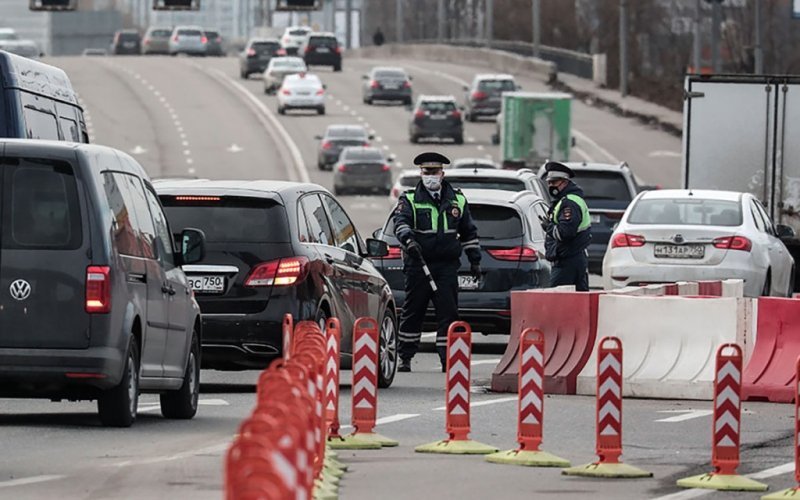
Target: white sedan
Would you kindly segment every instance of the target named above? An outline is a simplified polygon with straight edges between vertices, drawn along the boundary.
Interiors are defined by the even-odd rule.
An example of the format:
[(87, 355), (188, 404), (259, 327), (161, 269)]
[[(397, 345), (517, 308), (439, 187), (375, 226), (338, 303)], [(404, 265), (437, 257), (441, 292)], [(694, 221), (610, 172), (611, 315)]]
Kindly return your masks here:
[(307, 67), (303, 59), (299, 57), (288, 56), (286, 57), (273, 57), (270, 61), (262, 76), (264, 83), (264, 89), (265, 93), (269, 94), (273, 92), (282, 85), (284, 78), (291, 74), (295, 74), (307, 71)]
[(317, 76), (309, 73), (302, 72), (297, 74), (289, 75), (284, 79), (278, 92), (278, 114), (285, 114), (287, 110), (294, 109), (315, 109), (319, 115), (325, 115), (325, 86)]
[(788, 226), (774, 226), (762, 204), (752, 194), (723, 191), (696, 190), (659, 190), (640, 193), (629, 206), (611, 237), (603, 263), (603, 288), (610, 289), (639, 284), (724, 279), (744, 279), (745, 296), (773, 295), (790, 297), (794, 284), (794, 261), (780, 238), (792, 238), (795, 232)]

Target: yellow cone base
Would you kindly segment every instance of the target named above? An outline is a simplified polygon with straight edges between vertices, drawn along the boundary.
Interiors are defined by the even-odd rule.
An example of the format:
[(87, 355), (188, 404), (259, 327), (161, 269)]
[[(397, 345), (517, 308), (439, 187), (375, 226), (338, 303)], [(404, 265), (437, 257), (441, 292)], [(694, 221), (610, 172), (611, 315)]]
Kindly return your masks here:
[(488, 455), (484, 458), (488, 462), (499, 464), (517, 465), (535, 467), (558, 467), (562, 468), (571, 466), (571, 463), (567, 460), (556, 456), (544, 451), (514, 450), (509, 450)]
[(769, 488), (767, 485), (739, 475), (733, 475), (709, 473), (682, 479), (677, 481), (677, 485), (686, 488), (697, 488), (731, 491), (765, 491)]
[(602, 478), (640, 478), (653, 477), (652, 473), (624, 463), (593, 463), (569, 468), (561, 470), (563, 475), (574, 476)]
[(422, 453), (457, 454), (463, 455), (478, 454), (490, 454), (499, 451), (495, 447), (471, 440), (443, 440), (415, 447), (415, 452)]
[(349, 436), (360, 441), (380, 444), (383, 447), (395, 447), (400, 445), (398, 441), (384, 436), (376, 433), (359, 433), (361, 432), (352, 434)]
[(323, 469), (325, 475), (335, 478), (339, 478), (343, 477), (345, 473), (344, 471), (329, 464), (326, 464)]
[(760, 500), (777, 500), (796, 499), (800, 499), (800, 488), (790, 488), (784, 490), (767, 495), (762, 496)]
[(365, 441), (350, 435), (347, 436), (337, 437), (328, 437), (327, 447), (334, 450), (355, 450), (378, 449), (382, 448), (381, 443)]
[(313, 493), (313, 498), (316, 500), (338, 500), (338, 494), (337, 489), (333, 486), (328, 484), (321, 480), (317, 480), (315, 483)]

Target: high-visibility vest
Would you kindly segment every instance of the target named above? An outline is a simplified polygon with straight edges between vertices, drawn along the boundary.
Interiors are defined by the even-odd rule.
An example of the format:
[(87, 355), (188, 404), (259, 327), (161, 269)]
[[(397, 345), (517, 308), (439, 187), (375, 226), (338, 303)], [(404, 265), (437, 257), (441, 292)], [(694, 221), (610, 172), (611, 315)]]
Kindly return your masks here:
[[(411, 204), (414, 220), (414, 229), (417, 230), (417, 210), (428, 210), (431, 214), (431, 232), (438, 232), (438, 223), (440, 216), (439, 207), (427, 202), (421, 203), (415, 201), (413, 191), (404, 194)], [(456, 203), (459, 209), (459, 213), (463, 214), (463, 211), (466, 204), (466, 199), (464, 195), (460, 193), (456, 193)], [(443, 230), (448, 233), (450, 229), (448, 223), (447, 217), (444, 217)]]
[[(581, 222), (578, 228), (578, 232), (587, 230), (591, 225), (591, 219), (588, 208), (584, 200), (580, 196), (573, 194), (567, 194), (565, 198), (567, 198), (577, 204), (581, 211)], [(554, 223), (558, 223), (558, 217), (564, 198), (561, 198), (556, 205), (553, 211), (552, 219)]]

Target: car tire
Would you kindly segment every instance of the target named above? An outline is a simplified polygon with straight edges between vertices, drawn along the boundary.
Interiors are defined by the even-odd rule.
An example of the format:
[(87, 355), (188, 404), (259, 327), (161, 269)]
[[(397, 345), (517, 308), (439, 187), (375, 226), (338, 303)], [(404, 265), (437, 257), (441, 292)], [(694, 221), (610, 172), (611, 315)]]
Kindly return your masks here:
[(325, 107), (321, 107), (317, 109), (318, 116), (319, 115), (325, 115), (326, 111)]
[(467, 113), (467, 117), (466, 115), (468, 121), (473, 123), (477, 121), (477, 117), (472, 113)]
[(410, 106), (412, 103), (412, 99), (410, 98), (406, 98), (403, 102), (404, 105)]
[(130, 427), (135, 421), (138, 408), (140, 361), (138, 345), (135, 339), (131, 334), (126, 354), (122, 377), (118, 385), (104, 392), (98, 399), (98, 412), (102, 424), (107, 427)]
[(249, 76), (250, 75), (243, 71), (240, 71), (240, 78), (243, 79), (247, 80)]
[(398, 356), (397, 325), (395, 316), (389, 308), (387, 307), (383, 314), (379, 328), (379, 371), (378, 384), (379, 388), (387, 388), (391, 386), (396, 373)]
[(364, 101), (364, 103), (368, 105), (372, 105), (373, 103), (373, 99), (371, 98), (365, 98)]
[(342, 65), (340, 64), (333, 66), (333, 71), (336, 72), (341, 72), (342, 70)]
[(771, 295), (771, 272), (772, 271), (768, 270), (766, 276), (763, 288), (762, 287), (761, 296), (767, 297)]
[(183, 383), (179, 389), (172, 391), (168, 391), (160, 395), (161, 412), (164, 418), (173, 419), (190, 419), (194, 417), (197, 411), (199, 398), (200, 378), (200, 350), (196, 331), (193, 330), (189, 357), (184, 375), (184, 379)]
[(324, 171), (325, 169), (325, 164), (323, 163), (318, 162), (317, 166), (320, 171)]
[(343, 194), (343, 190), (337, 186), (334, 186), (333, 191), (335, 196), (338, 196)]
[(264, 94), (268, 95), (272, 94), (271, 93), (269, 88), (265, 86), (264, 89)]
[(410, 138), (410, 142), (413, 144), (417, 144), (419, 141), (419, 137), (416, 135), (411, 135)]
[(463, 144), (464, 142), (463, 135), (459, 135), (454, 137), (455, 144)]
[(278, 114), (283, 115), (285, 115), (286, 111), (284, 107), (280, 106), (277, 108)]

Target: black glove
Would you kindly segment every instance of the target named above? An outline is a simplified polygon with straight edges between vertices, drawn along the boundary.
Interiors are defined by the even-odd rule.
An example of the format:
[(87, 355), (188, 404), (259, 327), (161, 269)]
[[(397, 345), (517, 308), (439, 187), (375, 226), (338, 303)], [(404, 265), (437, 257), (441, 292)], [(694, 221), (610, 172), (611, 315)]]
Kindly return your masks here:
[(420, 245), (415, 240), (411, 239), (407, 242), (405, 249), (406, 253), (413, 258), (421, 261), (423, 259), (422, 254), (422, 249)]
[(479, 280), (482, 274), (482, 272), (481, 267), (479, 263), (472, 263), (470, 268), (470, 272), (473, 277), (477, 280)]
[(545, 233), (549, 233), (548, 234), (552, 231), (554, 224), (549, 218), (539, 217), (540, 222), (541, 226)]

